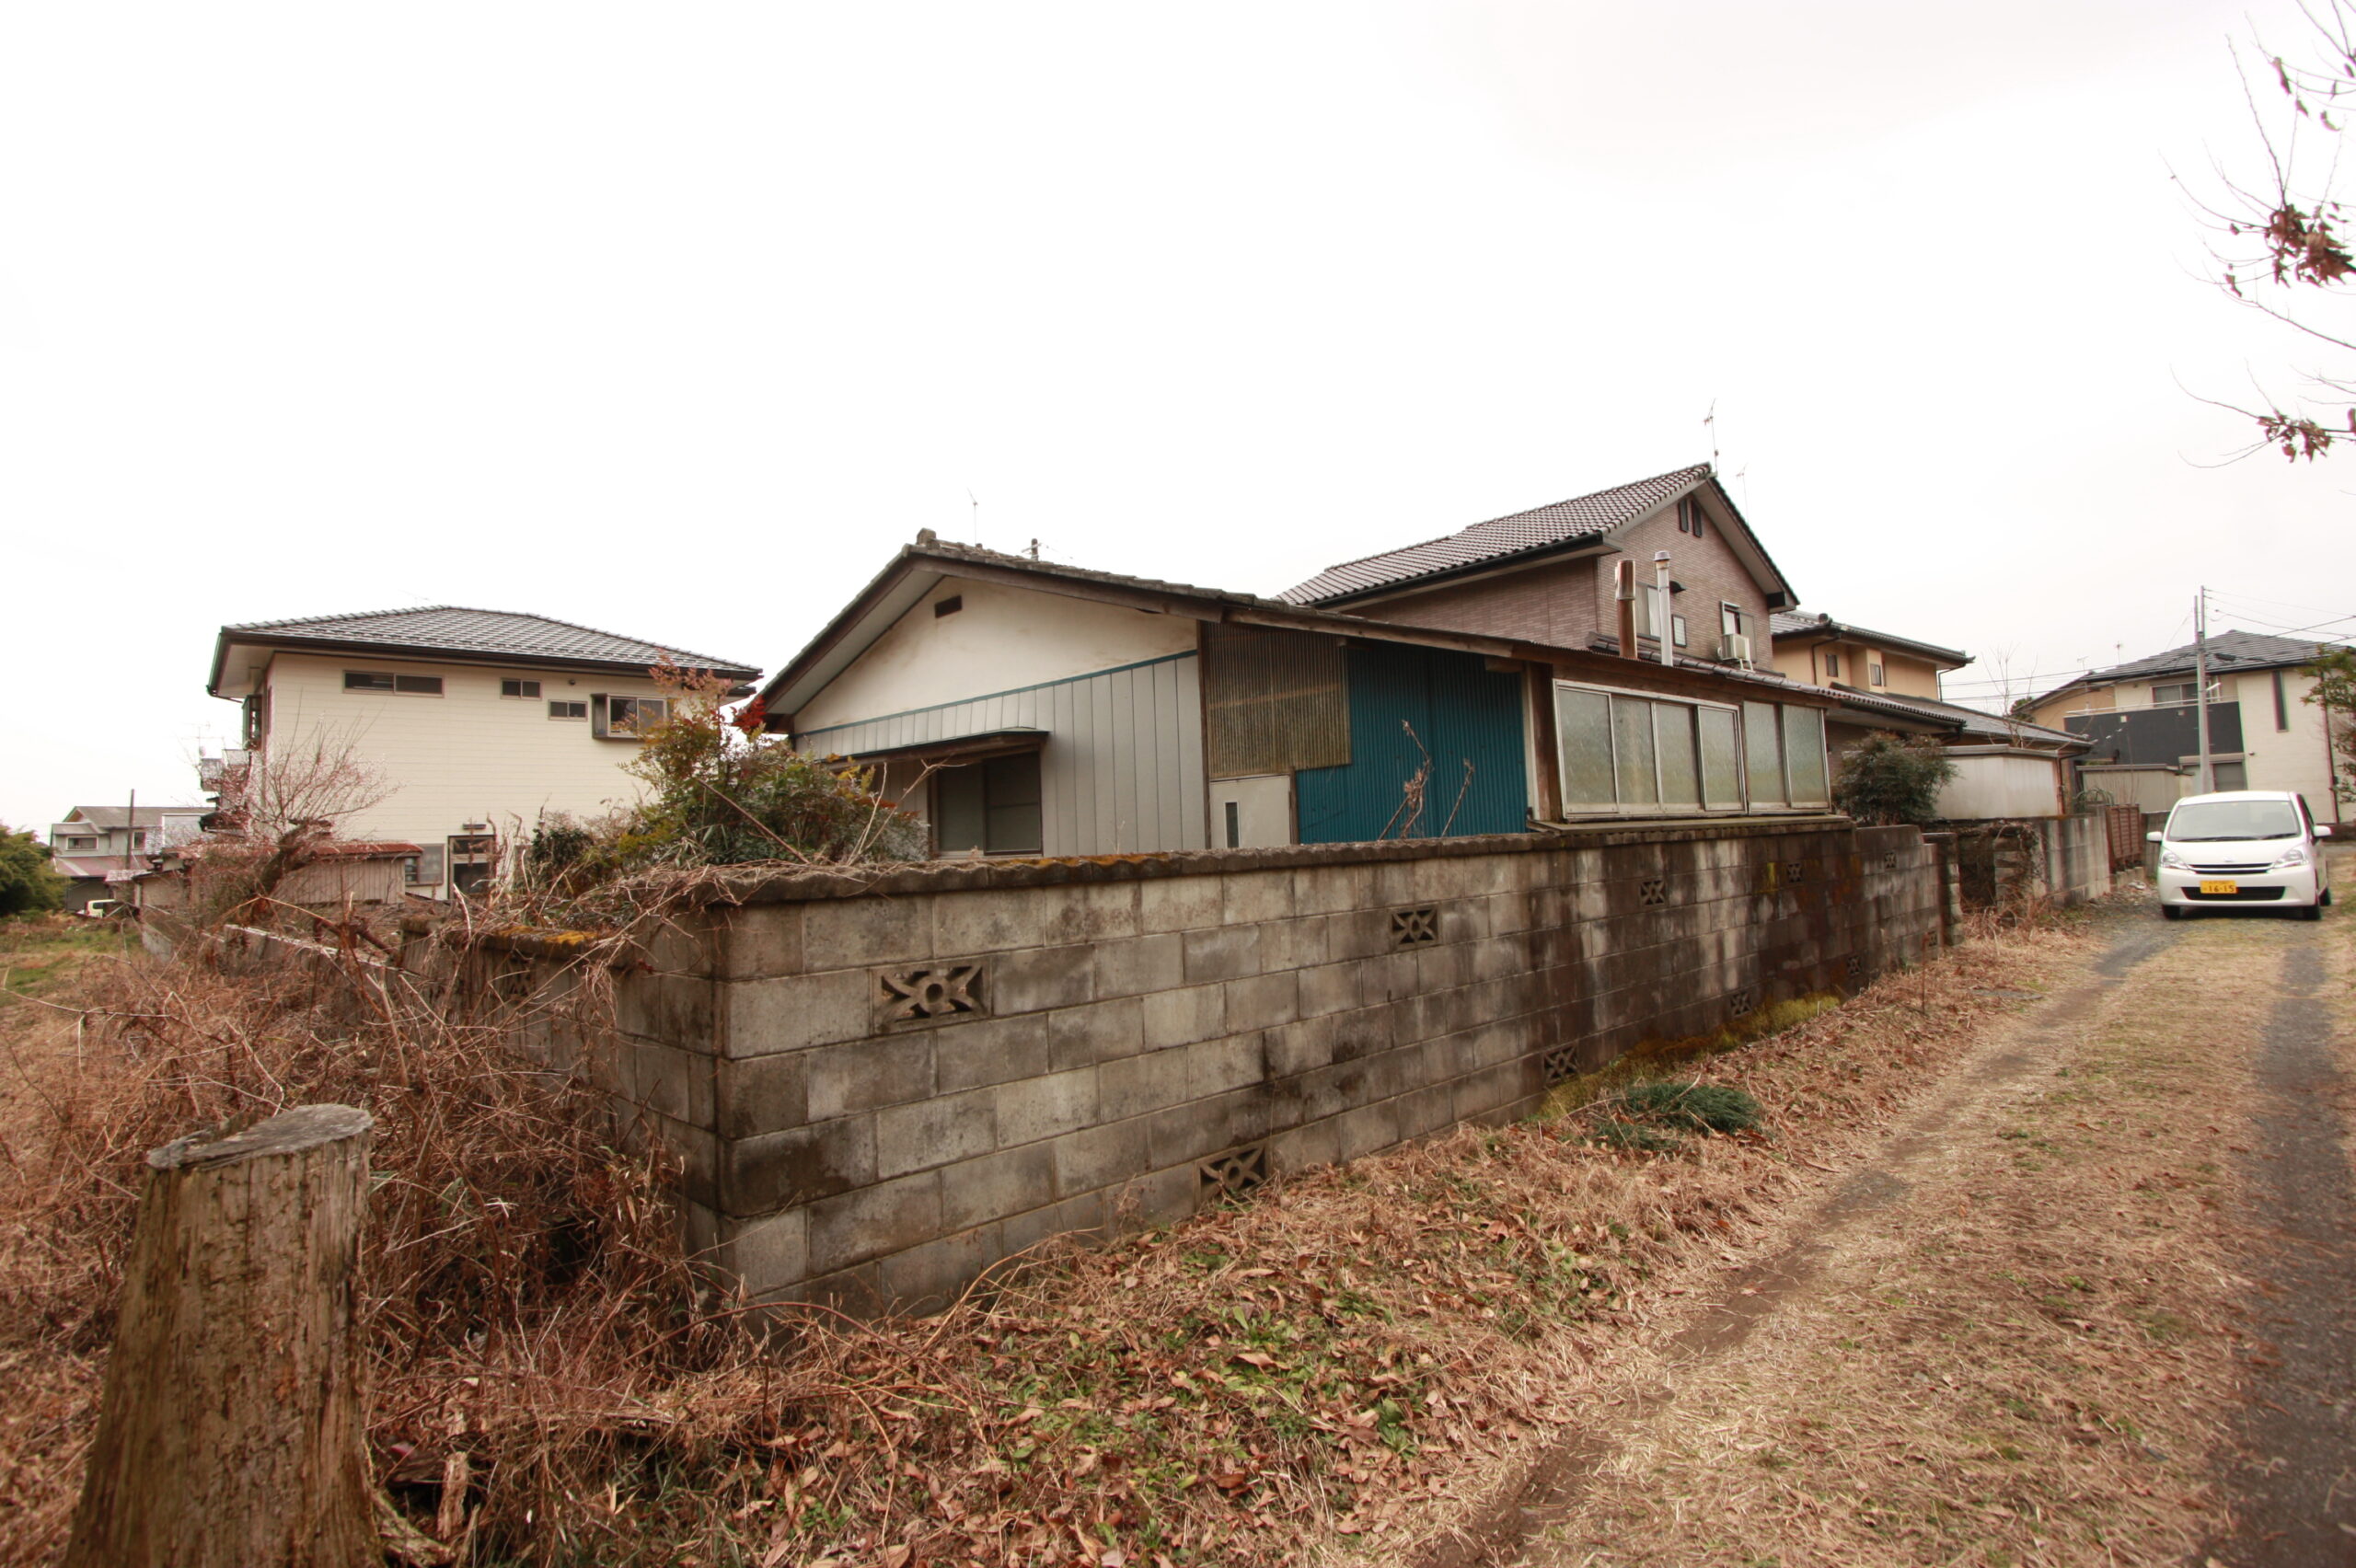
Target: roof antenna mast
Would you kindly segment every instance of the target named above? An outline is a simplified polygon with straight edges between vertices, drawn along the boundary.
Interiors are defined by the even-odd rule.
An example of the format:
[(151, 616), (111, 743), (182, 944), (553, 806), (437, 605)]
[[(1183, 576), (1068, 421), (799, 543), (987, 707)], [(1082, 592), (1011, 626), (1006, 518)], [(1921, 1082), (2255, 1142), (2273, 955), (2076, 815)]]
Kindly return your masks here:
[(1709, 437), (1711, 447), (1711, 468), (1714, 475), (1718, 471), (1720, 465), (1717, 433), (1715, 422), (1715, 404), (1714, 398), (1703, 421)]
[(972, 507), (972, 523), (974, 533), (973, 543), (977, 547), (981, 544), (978, 529), (978, 500), (968, 486), (968, 493)]

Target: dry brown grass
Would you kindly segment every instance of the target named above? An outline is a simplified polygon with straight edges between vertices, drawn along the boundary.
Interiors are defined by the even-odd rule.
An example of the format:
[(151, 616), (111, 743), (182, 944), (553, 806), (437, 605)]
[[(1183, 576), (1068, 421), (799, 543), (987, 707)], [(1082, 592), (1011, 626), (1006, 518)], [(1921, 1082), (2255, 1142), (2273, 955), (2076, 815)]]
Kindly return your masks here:
[(18, 1048), (19, 1068), (50, 1079), (41, 1137), (12, 1137), (0, 1197), (13, 1239), (0, 1264), (0, 1369), (20, 1392), (6, 1417), (5, 1560), (39, 1562), (52, 1554), (73, 1502), (140, 1153), (197, 1124), (317, 1098), (364, 1103), (378, 1115), (380, 1188), (371, 1250), (372, 1436), (380, 1470), (422, 1518), (455, 1452), (474, 1475), (452, 1544), (479, 1562), (1128, 1562), (1279, 1563), (1341, 1550), (1394, 1562), (1465, 1513), (1495, 1476), (1569, 1420), (1565, 1402), (1766, 1226), (1818, 1164), (1869, 1139), (2012, 1003), (1984, 992), (2073, 962), (2084, 941), (2050, 931), (1981, 944), (1711, 1066), (1768, 1103), (1768, 1136), (1709, 1139), (1671, 1159), (1620, 1155), (1585, 1144), (1576, 1121), (1458, 1133), (1288, 1182), (1246, 1205), (1096, 1251), (1051, 1251), (934, 1320), (858, 1324), (811, 1313), (772, 1355), (723, 1304), (699, 1297), (653, 1198), (657, 1172), (611, 1146), (594, 1096), (506, 1053), (500, 1022), (457, 1023), (428, 1008), (351, 1022), (298, 977), (232, 981), (182, 965), (123, 964), (97, 997), (83, 1064), (61, 1074), (58, 1043)]
[(1727, 1352), (1684, 1361), (1665, 1343), (1631, 1346), (1589, 1417), (1616, 1450), (1576, 1504), (1553, 1520), (1530, 1559), (1545, 1563), (2108, 1563), (2194, 1561), (2224, 1521), (2213, 1478), (2235, 1395), (2226, 1343), (2246, 1283), (2228, 1272), (2234, 1237), (2224, 1220), (2229, 1130), (2242, 1124), (2246, 1055), (2272, 1001), (2273, 954), (2256, 947), (2220, 964), (2217, 944), (2182, 944), (2149, 962), (2131, 988), (2112, 987), (2091, 1017), (2041, 1040), (2000, 1038), (1991, 1049), (2038, 1052), (2018, 1076), (1958, 1083), (1933, 1133), (1879, 1167), (1911, 1187), (1883, 1211), (1833, 1231), (1809, 1278), (1777, 1302), (1772, 1320)]

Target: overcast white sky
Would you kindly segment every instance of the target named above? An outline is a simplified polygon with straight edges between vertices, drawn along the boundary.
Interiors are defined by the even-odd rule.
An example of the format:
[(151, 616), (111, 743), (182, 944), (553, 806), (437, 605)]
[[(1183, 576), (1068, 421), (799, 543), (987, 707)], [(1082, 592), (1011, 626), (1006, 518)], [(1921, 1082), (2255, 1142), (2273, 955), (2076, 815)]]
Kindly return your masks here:
[(1728, 485), (1810, 608), (1981, 654), (1958, 680), (2033, 683), (2180, 640), (2196, 583), (2239, 596), (2216, 624), (2272, 630), (2356, 610), (2355, 455), (2313, 469), (2266, 457), (2210, 468), (2245, 432), (2185, 388), (2232, 398), (2314, 357), (2201, 284), (2200, 236), (2169, 175), (2251, 147), (2226, 42), (2252, 17), (2289, 40), (2289, 0), (1994, 0), (1967, 8), (1862, 1), (1140, 6), (15, 6), (0, 38), (0, 486), (20, 721), (0, 738), (0, 821), (38, 826), (78, 803), (196, 799), (188, 759), (235, 717), (202, 687), (221, 623), (439, 602), (528, 610), (776, 668), (919, 527), (1092, 566), (1273, 593), (1322, 565), (1707, 457), (1713, 402)]

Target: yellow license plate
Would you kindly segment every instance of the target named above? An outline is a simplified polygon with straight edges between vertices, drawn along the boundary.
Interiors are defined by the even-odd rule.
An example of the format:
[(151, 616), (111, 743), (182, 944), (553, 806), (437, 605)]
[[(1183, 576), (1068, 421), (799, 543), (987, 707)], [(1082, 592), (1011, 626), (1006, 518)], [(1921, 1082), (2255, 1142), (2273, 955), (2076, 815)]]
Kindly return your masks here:
[(2238, 893), (2238, 884), (2235, 880), (2204, 880), (2200, 882), (2200, 892), (2205, 895), (2217, 896), (2232, 896)]

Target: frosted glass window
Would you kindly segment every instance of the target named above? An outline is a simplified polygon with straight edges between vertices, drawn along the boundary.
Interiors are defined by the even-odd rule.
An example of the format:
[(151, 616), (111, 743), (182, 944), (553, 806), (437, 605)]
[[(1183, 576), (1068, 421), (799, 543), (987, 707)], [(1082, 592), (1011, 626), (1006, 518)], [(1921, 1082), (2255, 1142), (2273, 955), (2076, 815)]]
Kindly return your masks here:
[(1696, 806), (1701, 801), (1693, 709), (1683, 704), (1654, 703), (1656, 740), (1662, 804), (1677, 806)]
[(1807, 805), (1830, 803), (1821, 715), (1817, 709), (1788, 706), (1783, 709), (1784, 740), (1791, 783), (1791, 803)]
[(1773, 703), (1744, 703), (1743, 709), (1749, 794), (1751, 804), (1781, 804), (1786, 801), (1783, 778), (1778, 709)]
[(1564, 809), (1611, 808), (1618, 801), (1612, 762), (1611, 699), (1602, 693), (1557, 687), (1555, 693), (1556, 723)]
[(1736, 719), (1732, 710), (1704, 708), (1698, 710), (1700, 765), (1703, 804), (1713, 809), (1737, 809), (1742, 804), (1738, 757)]
[(1622, 805), (1657, 803), (1658, 797), (1652, 720), (1653, 704), (1638, 699), (1615, 697), (1611, 698), (1612, 724), (1616, 753), (1618, 793)]

